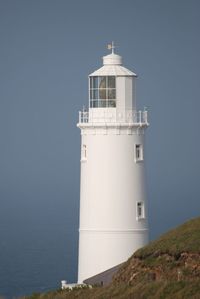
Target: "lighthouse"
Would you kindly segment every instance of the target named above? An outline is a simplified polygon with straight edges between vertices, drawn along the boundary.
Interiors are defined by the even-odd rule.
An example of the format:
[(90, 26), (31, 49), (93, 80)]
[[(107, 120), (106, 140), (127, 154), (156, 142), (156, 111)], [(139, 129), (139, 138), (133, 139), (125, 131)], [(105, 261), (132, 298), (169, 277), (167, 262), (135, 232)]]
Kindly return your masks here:
[(80, 187), (80, 205), (79, 238), (78, 277), (78, 283), (82, 283), (86, 279), (124, 262), (139, 248), (147, 244), (148, 240), (148, 222), (147, 199), (145, 180), (145, 133), (148, 126), (147, 110), (137, 111), (136, 102), (136, 85), (137, 75), (123, 66), (121, 57), (115, 53), (115, 47), (113, 43), (109, 47), (112, 52), (103, 57), (103, 66), (89, 75), (89, 108), (79, 112), (79, 120), (77, 125), (81, 132)]

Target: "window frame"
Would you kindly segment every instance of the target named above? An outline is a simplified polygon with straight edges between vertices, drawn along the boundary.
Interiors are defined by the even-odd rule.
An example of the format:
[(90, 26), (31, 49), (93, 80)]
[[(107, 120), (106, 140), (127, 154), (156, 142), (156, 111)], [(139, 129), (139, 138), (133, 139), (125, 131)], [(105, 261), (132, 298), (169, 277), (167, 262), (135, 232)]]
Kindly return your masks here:
[[(92, 76), (90, 77), (89, 78), (89, 107), (92, 108), (116, 108), (116, 97), (117, 99), (116, 92), (116, 76)], [(105, 87), (100, 87), (101, 83), (104, 84), (105, 82)], [(103, 94), (106, 95), (102, 97)], [(112, 85), (113, 82), (113, 87)]]
[(145, 208), (144, 201), (137, 201), (136, 204), (136, 219), (139, 220), (145, 219)]
[(84, 142), (81, 147), (81, 161), (86, 161), (87, 159), (87, 146)]
[[(144, 161), (144, 155), (143, 148), (143, 144), (139, 143), (136, 143), (135, 145), (134, 154), (135, 158), (135, 162), (140, 162)], [(139, 156), (138, 154), (139, 152)]]

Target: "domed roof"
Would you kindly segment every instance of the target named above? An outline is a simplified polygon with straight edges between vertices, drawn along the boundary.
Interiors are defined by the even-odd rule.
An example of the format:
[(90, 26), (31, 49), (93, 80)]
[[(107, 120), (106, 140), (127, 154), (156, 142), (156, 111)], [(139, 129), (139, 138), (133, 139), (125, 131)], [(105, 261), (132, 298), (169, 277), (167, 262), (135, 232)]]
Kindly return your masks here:
[(112, 52), (112, 53), (103, 57), (103, 64), (106, 65), (122, 65), (122, 57)]
[(122, 57), (112, 52), (112, 53), (103, 57), (103, 66), (99, 69), (90, 74), (89, 76), (132, 76), (136, 77), (137, 75), (131, 71), (126, 68), (122, 66)]

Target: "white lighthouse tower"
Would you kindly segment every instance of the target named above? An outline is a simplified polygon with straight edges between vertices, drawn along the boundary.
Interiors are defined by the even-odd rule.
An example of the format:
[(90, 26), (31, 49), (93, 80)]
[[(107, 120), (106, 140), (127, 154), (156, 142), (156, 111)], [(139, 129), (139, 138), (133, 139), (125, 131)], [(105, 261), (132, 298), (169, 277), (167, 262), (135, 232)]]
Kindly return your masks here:
[(81, 129), (81, 171), (80, 194), (80, 218), (79, 241), (78, 282), (81, 283), (86, 279), (126, 261), (137, 249), (147, 244), (148, 240), (147, 198), (145, 184), (145, 168), (144, 143), (145, 131), (148, 126), (147, 111), (136, 111), (136, 81), (137, 75), (126, 68), (122, 66), (122, 57), (114, 53), (114, 43), (110, 46), (111, 54), (103, 57), (103, 66), (89, 75), (89, 109), (79, 113), (79, 121), (77, 126)]

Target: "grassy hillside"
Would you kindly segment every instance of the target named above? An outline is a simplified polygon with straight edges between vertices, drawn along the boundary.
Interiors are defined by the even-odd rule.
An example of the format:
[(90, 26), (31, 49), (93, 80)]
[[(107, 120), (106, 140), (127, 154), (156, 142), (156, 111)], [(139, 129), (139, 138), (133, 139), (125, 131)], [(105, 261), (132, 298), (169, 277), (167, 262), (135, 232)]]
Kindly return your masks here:
[(151, 243), (147, 246), (142, 248), (143, 249), (138, 250), (135, 256), (142, 258), (142, 257), (146, 257), (153, 254), (158, 255), (161, 253), (165, 253), (173, 255), (179, 255), (183, 252), (200, 253), (200, 218), (195, 218), (174, 229), (163, 235), (157, 240)]
[(156, 280), (156, 281), (189, 280), (200, 279), (200, 218), (196, 218), (185, 223), (177, 228), (170, 231), (148, 245), (138, 250), (124, 265), (118, 272), (114, 279), (115, 282), (125, 282), (133, 284), (137, 283), (139, 281), (149, 281)]
[(152, 242), (147, 246), (135, 252), (123, 266), (119, 270), (113, 279), (112, 283), (107, 287), (99, 287), (79, 289), (50, 292), (45, 294), (37, 294), (27, 297), (23, 297), (23, 299), (71, 299), (75, 298), (88, 299), (109, 299), (113, 298), (124, 299), (194, 299), (200, 299), (200, 217), (187, 222), (179, 227), (170, 231), (162, 236), (157, 240)]

